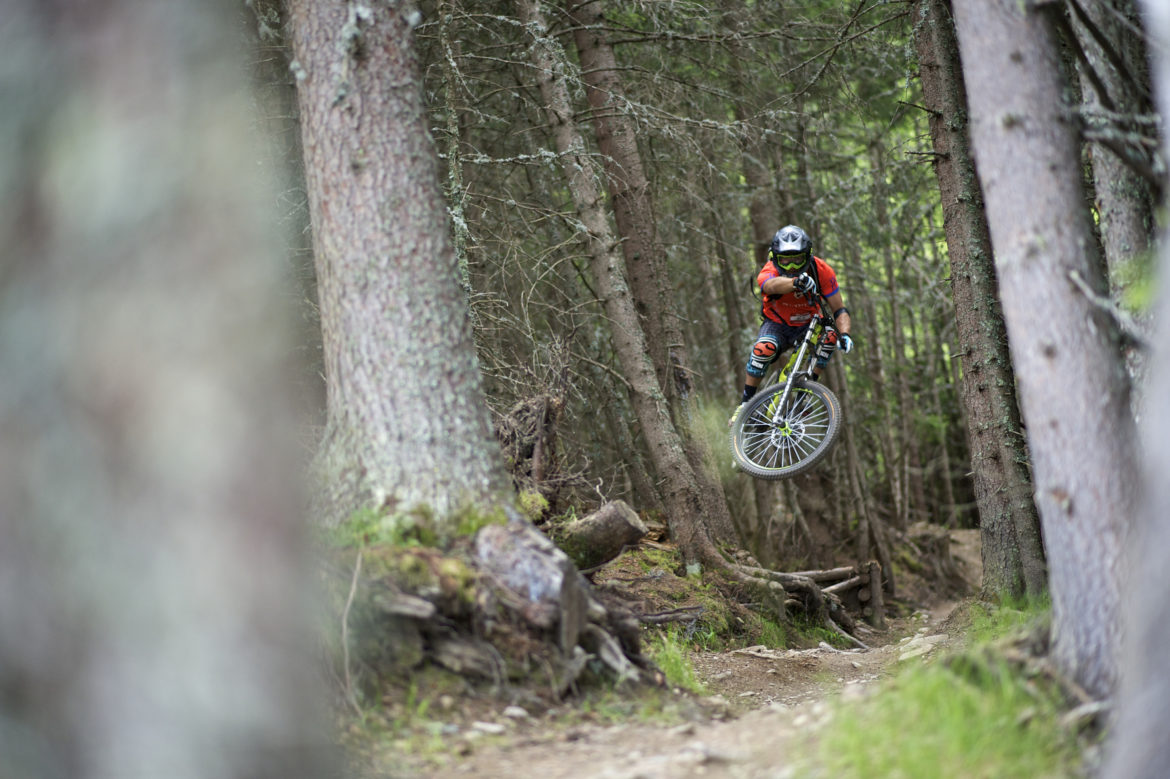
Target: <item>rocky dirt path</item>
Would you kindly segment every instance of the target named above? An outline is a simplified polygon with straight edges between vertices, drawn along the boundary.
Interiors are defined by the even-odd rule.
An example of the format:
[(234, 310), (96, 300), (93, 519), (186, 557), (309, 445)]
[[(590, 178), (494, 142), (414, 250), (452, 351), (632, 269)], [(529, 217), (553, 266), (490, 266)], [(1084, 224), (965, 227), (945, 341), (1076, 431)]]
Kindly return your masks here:
[(951, 640), (941, 625), (953, 604), (941, 604), (933, 613), (919, 612), (913, 618), (894, 623), (885, 634), (870, 636), (876, 640), (868, 650), (837, 650), (826, 645), (806, 651), (769, 650), (763, 647), (699, 655), (694, 661), (697, 674), (712, 694), (700, 701), (702, 714), (694, 721), (672, 726), (638, 723), (609, 726), (579, 726), (558, 732), (542, 731), (537, 722), (526, 734), (480, 748), (451, 766), (426, 775), (436, 777), (538, 777), (542, 779), (576, 779), (581, 776), (602, 779), (678, 779), (694, 777), (772, 778), (804, 775), (786, 758), (794, 738), (805, 738), (828, 718), (828, 700), (836, 694), (846, 700), (863, 695), (867, 686), (889, 674), (897, 664), (925, 661)]
[[(832, 697), (847, 701), (864, 696), (869, 686), (906, 664), (928, 662), (957, 637), (947, 633), (945, 624), (957, 603), (937, 602), (905, 619), (890, 620), (886, 631), (861, 634), (869, 649), (840, 650), (825, 645), (801, 651), (754, 647), (724, 652), (702, 652), (692, 658), (696, 673), (707, 689), (690, 722), (672, 725), (635, 722), (609, 726), (588, 724), (563, 727), (536, 719), (519, 721), (502, 732), (491, 733), (445, 767), (421, 774), (430, 777), (499, 777), (503, 779), (576, 779), (583, 776), (599, 779), (757, 779), (810, 775), (789, 757), (796, 739), (808, 740), (828, 718)], [(955, 540), (955, 552), (972, 576), (977, 576), (978, 551), (976, 530)]]

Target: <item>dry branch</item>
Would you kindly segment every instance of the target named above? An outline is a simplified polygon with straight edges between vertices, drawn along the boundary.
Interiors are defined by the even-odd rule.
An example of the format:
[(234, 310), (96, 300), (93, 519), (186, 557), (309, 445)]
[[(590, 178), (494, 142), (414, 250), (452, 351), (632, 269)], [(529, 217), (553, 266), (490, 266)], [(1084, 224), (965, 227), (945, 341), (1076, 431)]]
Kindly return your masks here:
[(857, 569), (853, 566), (846, 566), (826, 570), (804, 571), (790, 573), (789, 575), (805, 577), (817, 582), (835, 581), (853, 576), (857, 574)]
[(864, 583), (863, 576), (858, 575), (823, 588), (823, 591), (827, 593), (841, 593), (860, 586)]
[(349, 642), (349, 633), (348, 620), (357, 589), (362, 563), (362, 554), (360, 550), (357, 554), (349, 591), (342, 615), (341, 626), (341, 635), (343, 655), (344, 695), (346, 700), (360, 717), (361, 711), (353, 691), (352, 678), (350, 667)]

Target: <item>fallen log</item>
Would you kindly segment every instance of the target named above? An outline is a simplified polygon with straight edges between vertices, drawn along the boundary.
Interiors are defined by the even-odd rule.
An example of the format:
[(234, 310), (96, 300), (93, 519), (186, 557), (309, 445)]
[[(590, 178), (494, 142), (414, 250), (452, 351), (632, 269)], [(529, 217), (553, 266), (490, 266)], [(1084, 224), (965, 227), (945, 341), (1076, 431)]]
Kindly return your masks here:
[(647, 528), (638, 516), (624, 501), (617, 500), (605, 504), (601, 508), (585, 517), (566, 524), (555, 531), (554, 536), (558, 544), (569, 556), (579, 569), (590, 569), (614, 559), (629, 545), (633, 544), (647, 534)]
[(857, 568), (853, 566), (846, 566), (831, 569), (823, 570), (793, 572), (787, 575), (807, 578), (819, 583), (836, 581), (854, 576), (858, 573)]
[(853, 576), (853, 577), (823, 588), (823, 591), (827, 593), (841, 593), (863, 585), (862, 576)]

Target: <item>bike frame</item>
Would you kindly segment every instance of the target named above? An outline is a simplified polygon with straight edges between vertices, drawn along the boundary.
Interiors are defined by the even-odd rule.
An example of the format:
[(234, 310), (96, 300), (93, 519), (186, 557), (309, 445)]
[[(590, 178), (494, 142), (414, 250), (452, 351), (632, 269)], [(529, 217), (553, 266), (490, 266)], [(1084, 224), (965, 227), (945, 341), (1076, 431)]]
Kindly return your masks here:
[(818, 337), (817, 328), (822, 322), (829, 328), (836, 322), (833, 316), (828, 312), (825, 300), (818, 295), (818, 301), (820, 312), (814, 314), (807, 327), (796, 356), (792, 362), (785, 382), (785, 386), (773, 411), (771, 422), (778, 425), (783, 418), (786, 404), (794, 382), (798, 376), (802, 376), (806, 373), (811, 374), (811, 370), (807, 371), (801, 369), (813, 343)]

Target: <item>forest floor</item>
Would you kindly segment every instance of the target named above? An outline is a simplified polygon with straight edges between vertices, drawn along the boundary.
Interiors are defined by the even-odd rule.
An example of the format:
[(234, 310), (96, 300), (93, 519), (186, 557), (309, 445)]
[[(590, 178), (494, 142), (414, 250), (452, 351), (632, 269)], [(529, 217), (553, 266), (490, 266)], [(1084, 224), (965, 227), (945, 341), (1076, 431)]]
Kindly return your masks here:
[[(576, 779), (578, 776), (617, 779), (735, 778), (811, 776), (792, 755), (810, 753), (809, 745), (829, 719), (832, 701), (848, 702), (865, 697), (868, 686), (896, 672), (904, 664), (929, 662), (947, 646), (962, 639), (962, 619), (951, 619), (966, 601), (934, 592), (921, 580), (898, 603), (905, 616), (888, 618), (885, 631), (862, 629), (858, 635), (868, 648), (838, 649), (825, 643), (805, 649), (770, 649), (761, 645), (726, 650), (693, 652), (688, 655), (702, 689), (699, 694), (675, 690), (633, 702), (616, 691), (610, 697), (569, 703), (530, 715), (523, 707), (498, 702), (468, 709), (464, 701), (453, 707), (450, 698), (431, 708), (427, 718), (433, 718), (430, 748), (418, 749), (417, 742), (399, 742), (405, 753), (391, 766), (384, 752), (377, 761), (390, 776)], [(982, 579), (978, 530), (952, 530), (952, 552), (972, 594)], [(438, 725), (444, 718), (442, 703), (447, 704), (450, 721)]]

